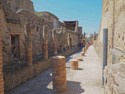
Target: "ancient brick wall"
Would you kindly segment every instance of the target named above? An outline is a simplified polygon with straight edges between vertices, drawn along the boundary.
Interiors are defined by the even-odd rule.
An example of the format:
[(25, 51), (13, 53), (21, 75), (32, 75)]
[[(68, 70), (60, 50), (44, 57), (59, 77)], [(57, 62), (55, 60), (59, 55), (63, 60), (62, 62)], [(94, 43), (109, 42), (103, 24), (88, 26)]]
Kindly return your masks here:
[[(2, 28), (0, 28), (3, 32), (2, 33), (2, 44), (3, 50), (2, 48), (3, 54), (3, 63), (4, 67), (3, 67), (5, 86), (5, 90), (7, 91), (13, 88), (36, 75), (45, 69), (49, 67), (50, 62), (44, 62), (42, 58), (47, 59), (49, 54), (49, 58), (54, 55), (61, 54), (67, 56), (73, 53), (74, 52), (79, 50), (78, 46), (77, 48), (78, 42), (78, 33), (64, 28), (63, 23), (59, 21), (59, 20), (54, 14), (48, 13), (42, 17), (30, 11), (24, 10), (21, 9), (15, 12), (15, 7), (13, 7), (13, 11), (8, 4), (9, 1), (10, 3), (15, 2), (11, 5), (17, 4), (18, 0), (11, 0), (10, 1), (6, 0), (0, 0), (3, 6), (1, 7), (4, 9), (5, 15), (5, 19), (0, 19), (2, 24), (1, 23)], [(55, 32), (54, 35), (54, 39), (53, 36), (53, 31), (54, 29), (58, 31), (59, 28), (59, 32)], [(47, 27), (46, 31), (43, 27)], [(23, 1), (19, 4), (22, 4), (23, 6)], [(18, 5), (18, 8), (22, 6)], [(45, 63), (40, 63), (43, 62)]]
[(13, 11), (15, 12), (20, 9), (22, 9), (30, 12), (34, 12), (34, 8), (33, 3), (31, 0), (6, 0), (7, 2), (7, 4), (8, 8), (9, 8)]
[(7, 10), (5, 13), (6, 15), (4, 24), (5, 22), (6, 26), (6, 27), (3, 33), (3, 40), (4, 38), (3, 43), (3, 54), (4, 60), (3, 58), (4, 64), (7, 63), (5, 64), (10, 63), (8, 62), (12, 60), (12, 49), (11, 51), (12, 45), (13, 47), (11, 40), (12, 42), (12, 36), (16, 36), (15, 35), (19, 36), (19, 41), (18, 39), (19, 43), (19, 45), (20, 51), (19, 49), (20, 54), (19, 55), (21, 56), (19, 57), (24, 59), (25, 57), (25, 50), (26, 46), (25, 46), (26, 44), (25, 39), (25, 35), (24, 31), (25, 31), (22, 25), (21, 24), (21, 19), (20, 21), (21, 16), (15, 13), (10, 10)]

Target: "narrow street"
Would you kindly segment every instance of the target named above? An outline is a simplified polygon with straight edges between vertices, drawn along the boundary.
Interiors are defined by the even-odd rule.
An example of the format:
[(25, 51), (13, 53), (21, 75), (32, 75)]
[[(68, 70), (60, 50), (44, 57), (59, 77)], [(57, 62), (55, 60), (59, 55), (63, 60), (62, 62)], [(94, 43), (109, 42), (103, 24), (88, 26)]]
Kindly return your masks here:
[[(67, 65), (66, 63), (67, 71), (67, 75), (68, 89), (66, 93), (62, 93), (65, 94), (104, 94), (104, 90), (101, 86), (101, 80), (102, 76), (101, 71), (102, 73), (101, 64), (93, 46), (90, 46), (87, 52), (85, 57), (83, 57), (83, 61), (79, 62), (79, 69), (77, 70), (70, 70), (70, 65), (69, 63), (70, 59), (79, 57), (80, 56), (80, 52), (77, 53), (67, 58)], [(52, 76), (51, 69), (48, 69), (35, 78), (34, 78), (31, 80), (26, 82), (20, 86), (12, 90), (11, 92), (7, 93), (8, 94), (54, 94), (52, 88)]]

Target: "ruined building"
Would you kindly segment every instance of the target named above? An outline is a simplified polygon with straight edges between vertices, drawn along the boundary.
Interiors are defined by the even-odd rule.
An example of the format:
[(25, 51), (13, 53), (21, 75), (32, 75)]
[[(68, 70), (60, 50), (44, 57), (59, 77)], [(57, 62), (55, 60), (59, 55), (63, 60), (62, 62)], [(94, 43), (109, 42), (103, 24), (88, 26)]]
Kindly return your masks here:
[(125, 21), (125, 1), (123, 0), (103, 0), (103, 4), (102, 17), (100, 28), (97, 40), (95, 42), (95, 47), (100, 57), (101, 58), (102, 58), (103, 52), (102, 53), (103, 45), (103, 30), (104, 28), (108, 28), (108, 64), (105, 70), (105, 94), (125, 94), (125, 88), (124, 90), (125, 84), (125, 25), (124, 27)]
[[(67, 28), (71, 26), (70, 25), (59, 21), (59, 18), (53, 14), (49, 12), (35, 12), (34, 9), (33, 2), (30, 0), (0, 0), (0, 52), (0, 65), (1, 63), (0, 70), (0, 78), (1, 84), (0, 82), (1, 89), (0, 87), (0, 92), (3, 92), (3, 86), (6, 92), (7, 91), (19, 85), (29, 79), (37, 75), (42, 71), (46, 69), (50, 66), (49, 58), (55, 55), (60, 54), (67, 56), (79, 50), (78, 43), (83, 41), (82, 40), (82, 28), (78, 29), (78, 20), (77, 22), (73, 22), (73, 24), (72, 28)], [(2, 64), (3, 66), (3, 76), (2, 73)], [(1, 78), (4, 78), (4, 87), (3, 84), (3, 79)]]

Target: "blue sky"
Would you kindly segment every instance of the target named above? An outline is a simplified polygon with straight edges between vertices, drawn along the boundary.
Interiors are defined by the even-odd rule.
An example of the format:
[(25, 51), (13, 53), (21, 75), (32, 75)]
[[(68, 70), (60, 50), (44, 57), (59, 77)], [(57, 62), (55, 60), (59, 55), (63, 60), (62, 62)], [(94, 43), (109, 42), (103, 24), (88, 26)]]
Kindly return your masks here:
[(38, 11), (48, 11), (56, 15), (60, 20), (60, 21), (69, 20), (67, 21), (72, 20), (77, 20), (79, 21), (79, 25), (83, 27), (83, 32), (89, 33), (98, 32), (100, 24), (101, 17), (102, 13), (102, 0), (32, 0), (34, 4), (35, 10)]

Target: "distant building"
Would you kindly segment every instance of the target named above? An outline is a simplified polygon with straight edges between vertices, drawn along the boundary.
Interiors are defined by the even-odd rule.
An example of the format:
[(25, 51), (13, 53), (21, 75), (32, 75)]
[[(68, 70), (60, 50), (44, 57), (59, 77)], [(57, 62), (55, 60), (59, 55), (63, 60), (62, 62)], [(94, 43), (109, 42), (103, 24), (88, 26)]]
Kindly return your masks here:
[(78, 32), (78, 21), (64, 21), (64, 24), (65, 28), (66, 28), (75, 32)]

